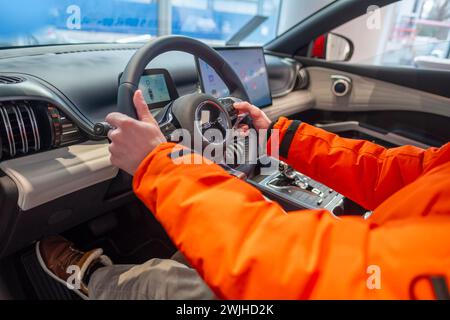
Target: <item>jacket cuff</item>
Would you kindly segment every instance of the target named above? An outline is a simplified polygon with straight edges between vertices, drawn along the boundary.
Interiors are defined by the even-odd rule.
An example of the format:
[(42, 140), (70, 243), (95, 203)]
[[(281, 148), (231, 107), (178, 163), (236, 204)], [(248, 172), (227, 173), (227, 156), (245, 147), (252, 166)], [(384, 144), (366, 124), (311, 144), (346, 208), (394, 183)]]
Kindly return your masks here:
[[(282, 116), (279, 120), (271, 124), (268, 131), (267, 138), (267, 155), (279, 156), (284, 159), (287, 159), (289, 151), (291, 144), (296, 132), (300, 126), (302, 122), (295, 120), (290, 120)], [(279, 152), (275, 152), (274, 148), (277, 148)]]
[[(133, 178), (133, 189), (135, 189), (140, 183), (142, 177), (153, 160), (162, 154), (169, 157), (172, 151), (182, 149), (178, 144), (166, 142), (161, 144), (150, 153), (147, 156), (141, 163), (138, 168)], [(154, 169), (158, 172), (158, 167)], [(162, 170), (164, 167), (159, 168)]]
[(267, 134), (267, 142), (270, 140), (275, 129), (276, 130), (283, 131), (283, 128), (287, 128), (289, 125), (291, 121), (288, 119), (284, 117), (280, 117), (277, 121), (272, 122), (270, 126), (269, 127)]
[(291, 121), (288, 127), (284, 133), (283, 137), (280, 143), (279, 154), (281, 158), (288, 159), (289, 155), (289, 151), (294, 140), (296, 134), (302, 123), (301, 121), (296, 120), (292, 121)]

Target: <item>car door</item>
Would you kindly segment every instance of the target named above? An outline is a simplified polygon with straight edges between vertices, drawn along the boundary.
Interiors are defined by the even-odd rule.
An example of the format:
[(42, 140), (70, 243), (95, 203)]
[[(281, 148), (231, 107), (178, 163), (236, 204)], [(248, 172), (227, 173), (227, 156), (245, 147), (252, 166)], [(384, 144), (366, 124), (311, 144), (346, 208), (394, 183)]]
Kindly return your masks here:
[[(437, 0), (422, 1), (418, 0), (396, 1), (336, 1), (266, 47), (273, 54), (291, 56), (298, 62), (300, 79), (308, 83), (300, 89), (308, 93), (314, 100), (313, 106), (307, 109), (301, 108), (290, 116), (318, 126), (346, 137), (370, 140), (388, 147), (393, 147), (407, 144), (425, 148), (442, 145), (450, 141), (450, 71), (448, 67), (450, 60), (450, 2)], [(339, 23), (331, 17), (339, 17)], [(303, 37), (295, 43), (296, 37)]]

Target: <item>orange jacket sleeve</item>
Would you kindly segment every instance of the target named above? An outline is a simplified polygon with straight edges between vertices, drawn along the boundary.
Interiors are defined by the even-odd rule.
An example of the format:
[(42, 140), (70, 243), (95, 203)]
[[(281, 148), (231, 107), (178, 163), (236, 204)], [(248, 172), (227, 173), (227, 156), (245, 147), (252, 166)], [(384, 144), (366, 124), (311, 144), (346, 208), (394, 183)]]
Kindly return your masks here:
[[(332, 188), (368, 209), (373, 210), (380, 204), (399, 190), (414, 181), (431, 167), (435, 167), (439, 161), (447, 161), (445, 157), (440, 157), (450, 148), (450, 144), (440, 149), (432, 148), (425, 150), (411, 146), (388, 149), (367, 141), (360, 140), (346, 139), (307, 124), (303, 122), (295, 132), (291, 132), (291, 137), (285, 139), (290, 129), (300, 122), (291, 121), (282, 117), (272, 128), (278, 130), (280, 145), (280, 158), (293, 166), (297, 170), (314, 179)], [(269, 152), (273, 152), (270, 141), (268, 142)], [(272, 135), (277, 133), (273, 130)]]
[[(259, 191), (246, 183), (231, 176), (218, 166), (209, 163), (197, 164), (176, 164), (170, 156), (175, 153), (173, 144), (164, 144), (148, 156), (141, 165), (134, 178), (134, 189), (138, 197), (146, 204), (163, 226), (175, 244), (220, 298), (229, 299), (296, 299), (307, 298), (315, 287), (318, 278), (325, 279), (321, 270), (327, 270), (334, 254), (330, 247), (331, 242), (338, 241), (347, 248), (342, 260), (360, 254), (364, 240), (359, 243), (354, 239), (359, 235), (363, 238), (367, 227), (361, 223), (342, 224), (340, 228), (336, 229), (336, 220), (326, 211), (306, 211), (299, 214), (288, 215), (275, 203), (267, 201)], [(204, 161), (199, 155), (192, 154), (179, 158), (183, 161)], [(364, 276), (364, 270), (357, 270), (359, 265), (345, 265), (353, 276), (354, 271)], [(335, 268), (345, 268), (340, 265)]]
[[(244, 182), (227, 174), (222, 168), (204, 161), (199, 155), (191, 154), (173, 160), (175, 144), (163, 144), (148, 156), (139, 167), (134, 179), (134, 191), (161, 223), (175, 244), (220, 299), (228, 299), (405, 299), (409, 298), (408, 287), (419, 271), (427, 270), (432, 273), (449, 269), (448, 251), (442, 244), (449, 242), (448, 223), (445, 216), (438, 216), (429, 221), (420, 220), (403, 225), (376, 226), (361, 218), (347, 217), (338, 220), (326, 211), (303, 211), (287, 214), (275, 203), (266, 201), (258, 190)], [(369, 278), (368, 269), (371, 265), (378, 266), (382, 271), (382, 290), (369, 290), (367, 283)], [(423, 298), (433, 298), (431, 291), (427, 289), (419, 296)], [(193, 164), (180, 164), (175, 161), (189, 161)], [(438, 252), (437, 256), (430, 259), (430, 252)], [(416, 257), (429, 257), (422, 260)]]

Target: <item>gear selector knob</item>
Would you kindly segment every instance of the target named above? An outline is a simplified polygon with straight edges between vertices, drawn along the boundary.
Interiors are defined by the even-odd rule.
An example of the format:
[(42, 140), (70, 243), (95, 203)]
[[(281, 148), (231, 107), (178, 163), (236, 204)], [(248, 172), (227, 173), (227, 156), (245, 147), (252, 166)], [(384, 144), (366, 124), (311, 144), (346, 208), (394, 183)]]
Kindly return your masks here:
[(291, 181), (292, 181), (292, 184), (297, 186), (303, 189), (307, 189), (309, 186), (307, 179), (302, 175), (295, 171), (292, 167), (287, 164), (283, 162), (280, 162), (279, 166), (279, 170), (282, 176)]

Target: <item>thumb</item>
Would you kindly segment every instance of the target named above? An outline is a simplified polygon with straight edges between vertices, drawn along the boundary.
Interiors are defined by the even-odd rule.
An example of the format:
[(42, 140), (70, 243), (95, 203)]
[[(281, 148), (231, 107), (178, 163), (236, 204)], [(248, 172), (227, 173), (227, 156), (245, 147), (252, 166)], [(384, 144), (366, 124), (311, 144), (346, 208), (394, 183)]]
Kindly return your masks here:
[(143, 122), (149, 123), (156, 124), (156, 121), (152, 115), (145, 100), (141, 90), (137, 90), (134, 95), (133, 102), (134, 100), (134, 104), (138, 117), (138, 119)]

